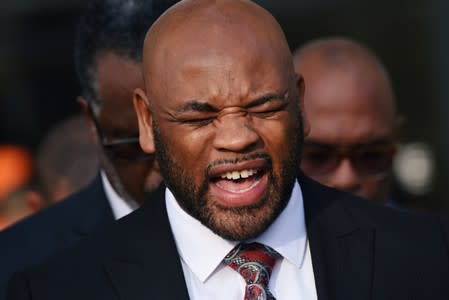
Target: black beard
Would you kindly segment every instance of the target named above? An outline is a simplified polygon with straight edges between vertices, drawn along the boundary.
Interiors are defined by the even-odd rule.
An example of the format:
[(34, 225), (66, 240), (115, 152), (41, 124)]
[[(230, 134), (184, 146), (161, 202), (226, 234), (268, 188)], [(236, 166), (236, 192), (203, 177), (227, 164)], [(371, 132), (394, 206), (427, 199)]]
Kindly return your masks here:
[[(303, 125), (299, 117), (296, 126), (296, 139), (290, 144), (287, 157), (282, 163), (281, 173), (278, 179), (273, 173), (271, 159), (267, 154), (258, 152), (235, 160), (221, 160), (210, 163), (205, 170), (203, 182), (197, 189), (190, 175), (173, 160), (169, 150), (169, 146), (163, 139), (157, 124), (154, 120), (152, 126), (155, 144), (156, 156), (164, 182), (174, 195), (179, 205), (189, 214), (217, 234), (226, 239), (240, 241), (255, 238), (267, 229), (283, 210), (289, 201), (293, 186), (299, 171), (299, 165), (303, 140)], [(268, 175), (268, 182), (272, 182), (267, 196), (256, 204), (244, 207), (224, 207), (217, 204), (213, 205), (209, 203), (206, 197), (210, 181), (207, 175), (207, 169), (214, 165), (235, 163), (244, 160), (250, 160), (256, 158), (264, 159), (269, 167), (266, 171)]]

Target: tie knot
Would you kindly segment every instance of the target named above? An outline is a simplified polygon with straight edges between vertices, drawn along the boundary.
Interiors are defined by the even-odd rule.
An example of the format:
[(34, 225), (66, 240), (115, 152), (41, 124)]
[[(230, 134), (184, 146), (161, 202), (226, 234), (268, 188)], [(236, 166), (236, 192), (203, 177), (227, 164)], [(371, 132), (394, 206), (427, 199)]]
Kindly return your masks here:
[[(280, 256), (276, 251), (269, 247), (258, 243), (252, 243), (248, 244), (240, 244), (233, 249), (224, 259), (224, 262), (239, 273), (245, 280), (247, 285), (245, 299), (273, 299), (268, 289), (268, 284), (272, 270), (278, 257)], [(253, 298), (249, 297), (250, 294), (254, 294), (257, 290), (258, 293), (266, 294), (265, 297), (259, 298)]]

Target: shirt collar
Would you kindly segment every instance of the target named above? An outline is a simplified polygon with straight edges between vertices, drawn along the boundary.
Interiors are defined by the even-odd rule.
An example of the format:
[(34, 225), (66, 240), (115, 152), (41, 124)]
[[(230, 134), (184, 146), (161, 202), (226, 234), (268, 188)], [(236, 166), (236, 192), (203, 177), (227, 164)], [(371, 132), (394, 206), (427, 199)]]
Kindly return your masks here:
[(138, 203), (130, 199), (126, 200), (118, 195), (112, 186), (108, 178), (103, 170), (101, 170), (101, 177), (105, 193), (112, 210), (114, 217), (116, 220), (121, 218), (138, 208)]
[(307, 235), (305, 223), (303, 201), (302, 193), (299, 183), (296, 181), (289, 201), (286, 207), (279, 216), (267, 230), (254, 240), (265, 245), (269, 246), (275, 250), (291, 263), (299, 268), (302, 267), (307, 241)]
[[(216, 234), (197, 220), (185, 212), (179, 205), (170, 190), (166, 188), (166, 203), (168, 215), (170, 223), (181, 259), (185, 262), (192, 272), (204, 283), (220, 264), (225, 256), (233, 249), (238, 242), (227, 240)], [(307, 235), (305, 225), (302, 193), (299, 184), (295, 182), (291, 197), (286, 207), (279, 216), (267, 230), (257, 238), (253, 240), (262, 243), (271, 247), (298, 268), (302, 267), (306, 247)]]

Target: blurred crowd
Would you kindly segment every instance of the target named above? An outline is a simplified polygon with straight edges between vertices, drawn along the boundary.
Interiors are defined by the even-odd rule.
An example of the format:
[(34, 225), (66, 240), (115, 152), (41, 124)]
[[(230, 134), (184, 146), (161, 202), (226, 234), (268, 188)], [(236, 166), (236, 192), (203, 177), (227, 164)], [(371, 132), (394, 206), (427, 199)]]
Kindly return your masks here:
[(98, 171), (98, 163), (94, 145), (87, 129), (86, 120), (80, 115), (76, 115), (57, 124), (51, 128), (39, 145), (35, 154), (23, 146), (15, 145), (0, 145), (0, 230), (5, 228), (23, 218), (39, 211), (53, 204), (85, 186), (91, 181)]

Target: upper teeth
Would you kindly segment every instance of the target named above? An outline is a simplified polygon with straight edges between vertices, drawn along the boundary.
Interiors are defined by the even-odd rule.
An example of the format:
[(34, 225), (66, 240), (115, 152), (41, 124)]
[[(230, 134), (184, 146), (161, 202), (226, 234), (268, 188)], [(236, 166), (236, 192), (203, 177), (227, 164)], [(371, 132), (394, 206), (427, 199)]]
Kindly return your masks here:
[(223, 174), (221, 176), (222, 179), (232, 179), (234, 180), (242, 178), (247, 178), (257, 173), (259, 171), (250, 169), (251, 170), (234, 171)]

